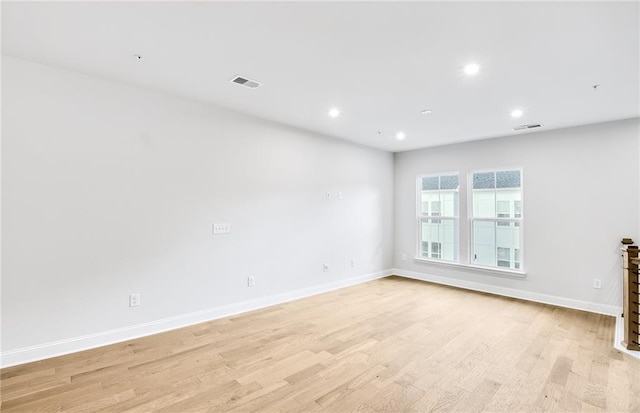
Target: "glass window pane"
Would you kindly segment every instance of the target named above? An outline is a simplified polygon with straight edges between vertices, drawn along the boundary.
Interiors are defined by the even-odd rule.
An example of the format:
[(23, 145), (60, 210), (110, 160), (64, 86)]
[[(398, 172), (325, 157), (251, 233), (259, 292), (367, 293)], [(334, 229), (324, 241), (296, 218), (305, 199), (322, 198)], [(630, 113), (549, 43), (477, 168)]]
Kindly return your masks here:
[[(519, 234), (520, 228), (515, 226), (507, 227), (500, 226), (497, 221), (480, 221), (474, 220), (472, 224), (473, 236), (473, 250), (472, 263), (478, 265), (494, 267), (519, 268), (519, 244), (520, 238)], [(514, 250), (514, 260), (512, 261), (510, 254), (512, 249)], [(518, 267), (512, 265), (514, 262), (518, 262)]]
[(440, 189), (446, 189), (450, 190), (452, 189), (457, 190), (459, 185), (458, 180), (458, 175), (449, 175), (447, 176), (441, 176), (440, 179)]
[(424, 257), (428, 257), (429, 245), (428, 241), (422, 241), (421, 244), (420, 256)]
[(496, 187), (495, 182), (495, 172), (481, 172), (479, 173), (473, 173), (473, 189), (492, 189)]
[(474, 190), (472, 195), (473, 197), (473, 216), (476, 217), (488, 218), (492, 218), (496, 217), (496, 195), (495, 190)]
[(447, 216), (458, 216), (458, 175), (446, 175), (442, 176), (421, 177), (421, 190), (419, 195), (421, 204), (421, 215), (427, 215), (438, 216), (442, 215)]
[(522, 216), (522, 205), (521, 200), (514, 200), (514, 217), (517, 218), (521, 218)]
[[(510, 218), (510, 202), (505, 200), (499, 200), (496, 204), (497, 213), (497, 217), (500, 218)], [(498, 222), (497, 225), (500, 226), (510, 226), (511, 222)]]
[(496, 249), (495, 244), (495, 222), (489, 221), (473, 221), (473, 250), (472, 263), (478, 265), (491, 266), (495, 266), (495, 253)]
[[(439, 201), (432, 201), (431, 204), (430, 216), (441, 216), (441, 202)], [(440, 220), (432, 220), (433, 223), (440, 223)]]
[(423, 177), (422, 180), (422, 189), (425, 190), (438, 190), (439, 188), (439, 177), (435, 176), (436, 177)]
[(510, 248), (501, 247), (497, 247), (497, 259), (500, 260), (504, 260), (509, 261), (510, 259)]
[(431, 257), (434, 258), (440, 259), (441, 257), (441, 248), (442, 244), (438, 242), (433, 242), (431, 245)]
[(513, 171), (500, 171), (496, 172), (496, 188), (521, 188), (521, 173), (518, 169)]
[(431, 215), (436, 216), (440, 216), (441, 202), (439, 201), (432, 201), (431, 204)]
[(421, 247), (420, 256), (452, 261), (456, 261), (458, 257), (457, 253), (458, 249), (458, 219), (443, 219), (421, 218)]
[(448, 216), (452, 217), (458, 215), (458, 194), (457, 190), (455, 191), (442, 191), (441, 195), (442, 209), (442, 216)]

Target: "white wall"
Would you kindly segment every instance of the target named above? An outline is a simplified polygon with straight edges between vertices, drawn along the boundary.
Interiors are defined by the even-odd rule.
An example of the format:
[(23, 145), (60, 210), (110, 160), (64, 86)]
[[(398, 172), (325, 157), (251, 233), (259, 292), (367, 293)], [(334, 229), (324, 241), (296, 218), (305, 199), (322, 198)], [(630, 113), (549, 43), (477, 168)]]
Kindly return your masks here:
[[(7, 57), (2, 61), (2, 364), (8, 365), (154, 331), (271, 301), (271, 297), (290, 297), (381, 275), (393, 265), (400, 274), (519, 296), (598, 310), (621, 306), (619, 239), (627, 235), (640, 242), (640, 169), (638, 163), (640, 123), (638, 119), (391, 154), (316, 135), (203, 104)], [(459, 170), (465, 191), (467, 170), (517, 166), (524, 169), (525, 256), (527, 276), (523, 279), (413, 262), (416, 246), (416, 175)], [(212, 222), (232, 222), (232, 235), (212, 236)], [(128, 308), (130, 292), (142, 293), (142, 306)], [(593, 277), (602, 279), (603, 289), (596, 290), (591, 287)], [(256, 276), (256, 287), (246, 287), (246, 276)], [(330, 263), (331, 272), (322, 272), (322, 263)], [(328, 190), (335, 196), (330, 201), (324, 198)], [(335, 199), (339, 190), (345, 199)]]
[[(614, 312), (622, 305), (620, 242), (621, 237), (631, 237), (639, 243), (639, 173), (638, 160), (640, 120), (632, 119), (614, 122), (452, 145), (395, 154), (395, 247), (394, 264), (401, 274), (506, 294), (605, 312)], [(412, 259), (416, 251), (416, 177), (421, 174), (460, 171), (461, 192), (466, 192), (466, 177), (469, 170), (522, 166), (524, 183), (524, 254), (526, 277), (499, 276), (465, 268), (454, 268), (416, 262)], [(463, 239), (460, 260), (467, 262), (467, 239)], [(602, 279), (602, 289), (592, 289), (592, 278)], [(461, 200), (461, 214), (467, 209)], [(461, 225), (469, 225), (465, 218), (461, 218)], [(401, 260), (402, 254), (407, 254), (408, 260)]]
[[(2, 61), (2, 199), (2, 349), (4, 353), (153, 321), (245, 301), (338, 282), (392, 268), (393, 154), (346, 143), (207, 105), (7, 57)], [(211, 225), (215, 222), (231, 222), (231, 235), (212, 236)], [(128, 294), (141, 292), (141, 307), (128, 308)], [(256, 276), (256, 287), (247, 288), (247, 275)], [(330, 273), (322, 272), (323, 262), (330, 264)], [(331, 200), (324, 199), (327, 191), (334, 192)], [(344, 199), (337, 200), (337, 191), (342, 191)]]

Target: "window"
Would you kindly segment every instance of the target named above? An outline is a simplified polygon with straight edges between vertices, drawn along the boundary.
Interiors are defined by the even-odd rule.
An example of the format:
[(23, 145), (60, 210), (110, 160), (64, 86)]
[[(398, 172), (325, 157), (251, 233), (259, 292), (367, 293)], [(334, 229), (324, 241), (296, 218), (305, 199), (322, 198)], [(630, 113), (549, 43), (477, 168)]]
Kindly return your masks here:
[[(472, 199), (471, 224), (471, 254), (473, 264), (489, 267), (496, 267), (514, 269), (520, 269), (521, 240), (522, 234), (520, 226), (522, 219), (522, 182), (520, 170), (502, 170), (486, 172), (472, 172), (470, 179), (470, 195)], [(512, 260), (511, 251), (515, 254)]]
[[(510, 202), (505, 200), (499, 200), (501, 201), (497, 201), (496, 205), (497, 217), (500, 218), (508, 218), (511, 216), (510, 213)], [(499, 226), (510, 226), (510, 222), (502, 221), (498, 221), (497, 224)]]
[[(431, 201), (431, 207), (430, 216), (439, 216), (441, 215), (440, 210), (440, 201)], [(439, 224), (442, 222), (439, 220), (433, 219), (431, 222), (435, 224)]]
[[(421, 257), (422, 256), (426, 258), (430, 258), (441, 259), (442, 247), (442, 243), (438, 242), (433, 242), (429, 243), (428, 241), (422, 241)], [(431, 246), (429, 249), (429, 244)]]
[(509, 268), (511, 267), (510, 254), (510, 248), (498, 247), (497, 248), (497, 266), (500, 267), (504, 267)]
[(458, 214), (459, 206), (459, 182), (457, 173), (434, 175), (418, 177), (418, 201), (419, 209), (417, 218), (420, 249), (418, 255), (425, 258), (450, 261), (458, 261), (459, 218)]
[[(473, 171), (468, 172), (468, 180), (462, 182), (463, 193), (460, 193), (459, 177), (458, 173), (443, 173), (419, 176), (417, 180), (416, 218), (417, 230), (417, 259), (445, 261), (449, 265), (480, 267), (490, 270), (523, 273), (522, 249), (523, 231), (523, 187), (522, 170), (515, 168), (506, 168), (497, 170)], [(468, 220), (460, 227), (459, 205), (468, 206), (462, 210)], [(460, 240), (465, 240), (465, 245), (459, 246)]]
[[(517, 218), (522, 218), (522, 205), (520, 200), (514, 200), (514, 217)], [(521, 224), (518, 222), (514, 222), (515, 226), (519, 226)]]
[(441, 257), (441, 246), (442, 244), (438, 242), (432, 242), (431, 245), (431, 257), (433, 258), (440, 259)]

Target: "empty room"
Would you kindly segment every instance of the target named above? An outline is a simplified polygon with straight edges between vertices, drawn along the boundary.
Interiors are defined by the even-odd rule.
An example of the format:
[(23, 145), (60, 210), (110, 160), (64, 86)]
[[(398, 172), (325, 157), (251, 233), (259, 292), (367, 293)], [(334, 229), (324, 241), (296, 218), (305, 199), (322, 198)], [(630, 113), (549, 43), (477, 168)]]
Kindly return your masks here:
[(325, 2), (3, 1), (1, 5), (1, 264), (0, 411), (23, 412), (640, 412), (640, 2), (457, 2)]

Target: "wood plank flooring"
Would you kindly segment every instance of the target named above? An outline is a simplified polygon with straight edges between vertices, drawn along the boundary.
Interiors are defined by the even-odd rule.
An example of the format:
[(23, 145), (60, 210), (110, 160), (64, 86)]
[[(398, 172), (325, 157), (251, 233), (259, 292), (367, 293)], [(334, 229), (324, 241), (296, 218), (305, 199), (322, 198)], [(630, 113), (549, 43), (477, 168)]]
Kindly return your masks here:
[(388, 278), (224, 319), (74, 354), (1, 370), (1, 411), (6, 412), (373, 412), (486, 411), (507, 412), (576, 411), (640, 412), (640, 362), (612, 348), (615, 319), (600, 315), (484, 294), (395, 277)]

